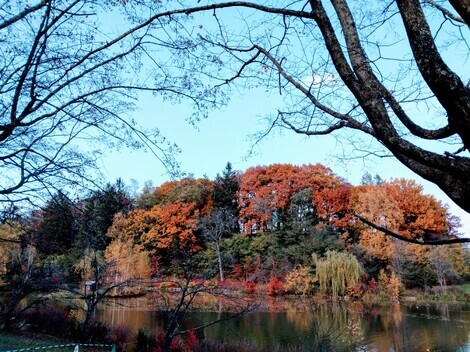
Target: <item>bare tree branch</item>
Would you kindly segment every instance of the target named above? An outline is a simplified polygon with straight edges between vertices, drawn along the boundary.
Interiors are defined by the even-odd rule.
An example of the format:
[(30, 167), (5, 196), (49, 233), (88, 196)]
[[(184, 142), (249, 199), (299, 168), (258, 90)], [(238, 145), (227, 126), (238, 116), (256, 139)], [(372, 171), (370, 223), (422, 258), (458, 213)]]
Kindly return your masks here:
[(464, 20), (461, 17), (457, 16), (450, 11), (444, 7), (440, 5), (440, 4), (433, 0), (423, 0), (423, 2), (428, 4), (434, 7), (440, 11), (447, 17), (457, 22), (459, 22), (465, 24), (466, 24)]
[(36, 11), (40, 9), (47, 4), (51, 0), (44, 0), (37, 3), (37, 4), (30, 7), (25, 8), (23, 11), (12, 17), (0, 23), (0, 30), (9, 26), (15, 23), (16, 22), (21, 20), (27, 16), (31, 13)]
[(461, 243), (470, 243), (470, 238), (455, 238), (447, 239), (427, 240), (423, 240), (412, 238), (407, 237), (394, 232), (384, 227), (377, 225), (370, 221), (355, 213), (354, 216), (367, 225), (377, 230), (382, 232), (386, 235), (406, 242), (411, 243), (422, 245), (445, 245)]

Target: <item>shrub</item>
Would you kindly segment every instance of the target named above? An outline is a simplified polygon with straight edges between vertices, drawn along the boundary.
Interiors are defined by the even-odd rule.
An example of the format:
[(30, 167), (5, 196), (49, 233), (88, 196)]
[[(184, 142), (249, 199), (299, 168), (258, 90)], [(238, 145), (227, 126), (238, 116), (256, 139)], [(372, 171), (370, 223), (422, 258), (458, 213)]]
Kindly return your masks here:
[(76, 322), (70, 315), (70, 310), (45, 307), (43, 308), (32, 309), (26, 312), (24, 318), (25, 323), (30, 326), (31, 331), (44, 333), (59, 337), (69, 337), (76, 329)]
[(284, 285), (282, 281), (273, 276), (271, 276), (269, 281), (268, 288), (268, 294), (271, 296), (282, 295), (284, 292)]
[(219, 288), (233, 291), (240, 291), (243, 289), (243, 285), (242, 282), (236, 280), (226, 279), (222, 281), (220, 281), (218, 282), (218, 286)]
[(348, 297), (353, 300), (360, 300), (364, 293), (361, 283), (358, 283), (354, 285), (347, 286), (345, 292)]
[(245, 281), (244, 286), (244, 292), (248, 294), (254, 294), (256, 291), (256, 282), (252, 281)]
[[(187, 335), (183, 339), (180, 335), (172, 339), (169, 350), (171, 352), (190, 352), (195, 350), (198, 344), (198, 341), (194, 329), (191, 329)], [(152, 352), (162, 352), (162, 347), (164, 343), (165, 337), (165, 333), (161, 331), (157, 335), (156, 342), (156, 346), (152, 350)]]
[(106, 343), (116, 345), (119, 350), (123, 350), (125, 345), (130, 341), (131, 341), (132, 336), (132, 332), (130, 330), (127, 326), (117, 325), (119, 326), (114, 326), (108, 327), (108, 333), (105, 339)]
[(108, 334), (109, 326), (105, 323), (93, 319), (89, 323), (87, 327), (82, 329), (80, 333), (80, 341), (88, 343), (95, 342), (100, 342), (105, 341)]
[(373, 278), (368, 282), (366, 290), (372, 292), (377, 292), (379, 289), (379, 285), (375, 279)]
[(153, 350), (155, 348), (156, 340), (155, 336), (149, 336), (142, 330), (140, 328), (136, 337), (136, 351), (143, 352), (149, 352)]
[(304, 295), (313, 293), (316, 280), (311, 274), (308, 267), (298, 266), (291, 272), (286, 276), (285, 281), (285, 291), (291, 293)]
[(188, 334), (188, 335), (184, 341), (183, 346), (183, 351), (186, 352), (193, 351), (196, 347), (198, 343), (198, 342), (194, 329), (191, 329)]
[(30, 326), (30, 331), (44, 333), (61, 338), (76, 339), (77, 337), (83, 342), (92, 342), (114, 344), (120, 349), (123, 349), (124, 345), (130, 341), (132, 334), (128, 327), (120, 326), (111, 326), (107, 324), (93, 319), (89, 324), (86, 329), (74, 318), (68, 309), (50, 308), (43, 308), (33, 309), (26, 312), (24, 318), (25, 323)]

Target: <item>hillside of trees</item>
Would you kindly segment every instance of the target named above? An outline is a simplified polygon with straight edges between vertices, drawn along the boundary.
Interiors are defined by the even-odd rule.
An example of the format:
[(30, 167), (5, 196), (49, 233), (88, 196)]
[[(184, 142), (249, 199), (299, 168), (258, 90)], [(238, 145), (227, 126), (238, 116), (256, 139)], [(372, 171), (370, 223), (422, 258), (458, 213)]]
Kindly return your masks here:
[[(191, 258), (193, 272), (216, 285), (239, 287), (247, 293), (254, 293), (263, 286), (269, 294), (306, 294), (318, 291), (333, 295), (362, 296), (382, 287), (391, 296), (397, 296), (402, 288), (427, 288), (457, 283), (470, 277), (469, 255), (461, 244), (433, 246), (410, 243), (384, 234), (374, 227), (384, 228), (409, 240), (430, 241), (458, 238), (459, 220), (448, 212), (448, 208), (432, 196), (424, 194), (422, 187), (413, 180), (397, 179), (385, 181), (378, 176), (364, 175), (361, 186), (353, 186), (322, 165), (301, 165), (279, 164), (252, 167), (243, 172), (236, 172), (229, 162), (223, 172), (214, 179), (188, 177), (166, 182), (155, 188), (147, 186), (133, 198), (121, 180), (76, 200), (70, 200), (66, 194), (59, 192), (53, 195), (42, 208), (24, 216), (10, 219), (0, 224), (0, 284), (4, 291), (13, 293), (2, 305), (2, 326), (7, 326), (19, 301), (33, 292), (47, 292), (63, 290), (81, 293), (86, 300), (90, 298), (81, 290), (85, 281), (99, 286), (102, 295), (128, 295), (143, 293), (151, 286), (168, 278), (185, 275), (181, 264)], [(333, 278), (331, 273), (344, 272), (345, 278)], [(359, 217), (373, 223), (375, 227), (367, 226)], [(95, 295), (90, 305), (97, 304), (100, 297)]]

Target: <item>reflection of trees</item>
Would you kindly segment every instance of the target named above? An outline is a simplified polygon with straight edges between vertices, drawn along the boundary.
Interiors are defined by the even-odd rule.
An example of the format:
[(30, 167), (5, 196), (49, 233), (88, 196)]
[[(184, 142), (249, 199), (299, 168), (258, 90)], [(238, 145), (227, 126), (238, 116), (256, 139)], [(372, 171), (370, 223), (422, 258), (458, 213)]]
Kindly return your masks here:
[[(312, 306), (312, 302), (308, 300), (301, 302), (294, 300), (285, 300), (285, 312), (252, 312), (242, 319), (233, 320), (205, 329), (205, 336), (218, 340), (245, 340), (256, 346), (262, 347), (279, 345), (280, 350), (294, 344), (307, 350), (325, 351), (357, 351), (361, 350), (384, 351), (424, 351), (428, 348), (432, 351), (457, 351), (469, 342), (470, 330), (470, 312), (463, 307), (445, 304), (437, 306), (405, 306), (401, 304), (393, 304), (382, 306), (356, 304), (320, 305)], [(116, 311), (102, 311), (100, 315), (106, 322), (133, 324), (132, 328), (136, 331), (141, 328), (151, 333), (165, 326), (165, 317), (154, 312), (144, 312), (141, 308), (129, 310), (120, 309), (121, 305), (117, 304)], [(185, 327), (203, 324), (230, 314), (213, 311), (191, 313)], [(224, 303), (223, 310), (228, 309)]]
[(329, 351), (333, 350), (342, 351), (354, 351), (359, 350), (364, 347), (364, 332), (361, 315), (361, 311), (345, 305), (336, 305), (330, 306), (322, 305), (316, 310), (312, 324), (312, 334), (314, 338), (314, 348), (318, 351)]
[(404, 319), (402, 309), (398, 303), (394, 303), (390, 305), (388, 317), (389, 322), (390, 334), (392, 344), (396, 352), (406, 351), (410, 351), (416, 349), (412, 346), (416, 346), (419, 341), (416, 337), (416, 331), (412, 329), (407, 319)]
[[(293, 335), (299, 345), (304, 345), (308, 348), (314, 348), (318, 351), (353, 351), (365, 347), (365, 340), (369, 341), (373, 335), (373, 343), (369, 346), (372, 350), (383, 351), (389, 351), (393, 347), (395, 351), (436, 350), (455, 350), (467, 343), (469, 334), (469, 326), (461, 321), (468, 321), (470, 315), (457, 317), (457, 314), (467, 314), (463, 312), (457, 312), (446, 306), (415, 311), (408, 307), (398, 304), (392, 304), (388, 307), (340, 305), (331, 306), (324, 304), (312, 308), (311, 302), (305, 302), (299, 303), (294, 300), (285, 302), (285, 314), (275, 313), (254, 313), (249, 315), (247, 320), (237, 321), (237, 326), (232, 329), (234, 335), (252, 340), (257, 346), (263, 346), (267, 343), (289, 344), (293, 343)], [(221, 330), (217, 336), (226, 337)], [(312, 309), (305, 310), (306, 306)]]
[(364, 347), (364, 336), (363, 320), (361, 316), (363, 309), (362, 305), (357, 306), (335, 305), (334, 306), (324, 304), (313, 307), (310, 312), (299, 314), (299, 310), (289, 309), (287, 304), (286, 319), (298, 331), (307, 332), (304, 341), (309, 341), (308, 345), (316, 351), (329, 351), (333, 350), (340, 351), (353, 351)]
[[(287, 346), (296, 345), (310, 351), (359, 351), (363, 350), (380, 351), (424, 351), (428, 348), (432, 351), (457, 351), (468, 343), (470, 331), (470, 312), (464, 309), (469, 307), (451, 305), (407, 306), (396, 304), (385, 306), (366, 305), (353, 303), (332, 305), (325, 304), (313, 306), (311, 301), (285, 300), (285, 312), (252, 312), (243, 319), (239, 319), (212, 326), (205, 330), (205, 336), (217, 340), (245, 340), (261, 348), (278, 345), (281, 350), (289, 350)], [(149, 325), (133, 325), (134, 332), (142, 327), (145, 331), (153, 332), (165, 325), (165, 318), (150, 311), (145, 314), (140, 308), (129, 311), (120, 309), (118, 304), (116, 313), (106, 312), (106, 322), (114, 316), (114, 323), (145, 324)], [(209, 312), (197, 312), (191, 314), (186, 326), (198, 325), (230, 315), (229, 313)]]
[[(462, 310), (462, 306), (454, 306), (447, 304), (440, 304), (436, 306), (427, 306), (413, 311), (412, 319), (418, 322), (420, 340), (423, 342), (423, 346), (430, 346), (432, 349), (441, 351), (450, 350), (457, 350), (463, 347), (469, 342), (470, 332), (470, 326), (468, 323), (470, 316), (468, 312)], [(425, 310), (426, 315), (422, 314)]]
[(287, 309), (286, 312), (286, 320), (300, 331), (308, 331), (312, 325), (313, 316), (313, 312), (304, 313), (306, 312), (299, 313), (299, 310), (293, 309), (290, 307), (292, 309)]
[(149, 314), (148, 311), (140, 309), (130, 309), (116, 299), (113, 302), (107, 305), (105, 309), (100, 309), (97, 316), (100, 320), (107, 322), (114, 326), (128, 326), (135, 334), (140, 329), (149, 334), (154, 334), (157, 325), (153, 315)]
[(407, 307), (399, 304), (391, 304), (388, 308), (382, 307), (380, 314), (376, 314), (376, 310), (369, 310), (365, 312), (364, 321), (364, 331), (366, 336), (375, 335), (373, 347), (379, 351), (388, 351), (392, 345), (395, 352), (420, 350), (452, 351), (462, 347), (468, 342), (469, 331), (469, 327), (467, 323), (461, 323), (469, 318), (464, 316), (465, 313), (449, 309), (448, 305), (438, 306), (440, 307), (426, 306), (422, 307), (414, 306)]

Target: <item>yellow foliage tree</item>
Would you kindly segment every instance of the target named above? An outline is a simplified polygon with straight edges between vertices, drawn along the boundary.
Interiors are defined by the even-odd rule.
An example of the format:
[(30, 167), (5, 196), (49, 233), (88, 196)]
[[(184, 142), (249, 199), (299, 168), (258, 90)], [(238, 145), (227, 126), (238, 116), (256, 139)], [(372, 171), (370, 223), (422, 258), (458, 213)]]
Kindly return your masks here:
[(381, 270), (379, 274), (378, 281), (380, 289), (382, 293), (387, 295), (394, 301), (398, 300), (399, 295), (402, 284), (398, 276), (393, 272), (388, 277), (384, 270)]
[[(350, 201), (353, 212), (359, 214), (376, 224), (394, 231), (398, 231), (400, 223), (403, 222), (403, 214), (397, 203), (389, 196), (384, 187), (373, 185), (367, 185), (354, 188)], [(360, 236), (359, 242), (359, 246), (366, 251), (366, 253), (380, 260), (390, 260), (393, 250), (392, 239), (375, 229), (358, 224)]]
[[(107, 278), (108, 282), (116, 287), (115, 294), (130, 294), (141, 293), (145, 289), (144, 282), (150, 279), (151, 272), (149, 252), (142, 249), (142, 246), (134, 244), (133, 240), (131, 238), (127, 239), (117, 239), (111, 242), (105, 251), (105, 257), (110, 266), (109, 274)], [(120, 285), (120, 283), (129, 283), (125, 285)]]
[[(430, 195), (423, 194), (423, 188), (413, 180), (395, 179), (388, 182), (383, 182), (379, 185), (366, 185), (355, 187), (351, 190), (350, 205), (351, 211), (374, 224), (400, 235), (405, 238), (430, 241), (442, 238), (447, 236), (451, 238), (457, 234), (457, 229), (460, 225), (459, 219), (450, 215), (447, 208)], [(360, 234), (358, 245), (370, 256), (394, 267), (394, 270), (400, 277), (405, 268), (401, 268), (408, 260), (423, 267), (427, 265), (427, 259), (431, 247), (414, 244), (404, 244), (400, 241), (385, 235), (380, 231), (359, 221), (356, 224), (356, 231)], [(456, 258), (456, 265), (465, 257), (461, 256), (460, 260)]]
[(24, 233), (24, 231), (19, 224), (13, 223), (4, 223), (0, 225), (0, 283), (2, 283), (2, 277), (7, 273), (8, 269), (8, 265), (13, 261), (13, 257), (20, 255), (21, 251), (20, 238)]

